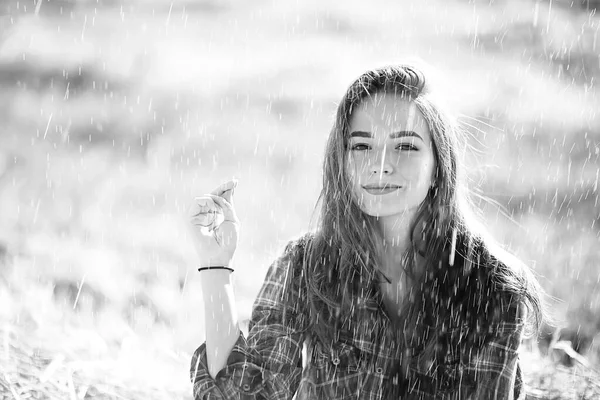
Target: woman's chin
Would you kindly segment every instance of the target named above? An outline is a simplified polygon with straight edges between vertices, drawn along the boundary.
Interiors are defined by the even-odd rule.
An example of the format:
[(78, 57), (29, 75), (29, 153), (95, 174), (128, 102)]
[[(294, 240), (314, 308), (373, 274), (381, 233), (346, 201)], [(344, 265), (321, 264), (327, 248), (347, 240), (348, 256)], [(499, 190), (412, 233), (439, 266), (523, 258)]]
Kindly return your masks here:
[(363, 212), (368, 215), (372, 217), (378, 218), (395, 217), (401, 217), (406, 215), (410, 210), (409, 208), (401, 208), (397, 207), (391, 208), (375, 207), (367, 208), (363, 207)]

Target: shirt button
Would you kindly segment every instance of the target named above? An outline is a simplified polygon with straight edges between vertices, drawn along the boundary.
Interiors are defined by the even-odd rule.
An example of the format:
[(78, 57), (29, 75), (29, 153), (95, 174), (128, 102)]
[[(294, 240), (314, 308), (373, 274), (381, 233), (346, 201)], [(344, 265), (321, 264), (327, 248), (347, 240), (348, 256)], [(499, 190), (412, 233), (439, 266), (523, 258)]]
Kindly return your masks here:
[(248, 384), (244, 384), (242, 388), (244, 390), (242, 391), (249, 392), (250, 390), (250, 385)]

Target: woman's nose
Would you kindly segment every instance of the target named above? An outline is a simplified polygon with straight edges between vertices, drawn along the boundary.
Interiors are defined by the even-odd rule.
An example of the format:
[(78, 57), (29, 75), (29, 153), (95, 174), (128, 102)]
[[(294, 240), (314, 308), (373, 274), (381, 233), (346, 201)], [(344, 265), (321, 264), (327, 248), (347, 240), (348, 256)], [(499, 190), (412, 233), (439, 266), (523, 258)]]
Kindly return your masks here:
[(385, 174), (387, 175), (393, 173), (393, 167), (389, 161), (389, 157), (386, 157), (386, 153), (387, 152), (383, 151), (380, 156), (373, 160), (370, 166), (370, 170), (371, 174), (381, 174), (381, 175)]

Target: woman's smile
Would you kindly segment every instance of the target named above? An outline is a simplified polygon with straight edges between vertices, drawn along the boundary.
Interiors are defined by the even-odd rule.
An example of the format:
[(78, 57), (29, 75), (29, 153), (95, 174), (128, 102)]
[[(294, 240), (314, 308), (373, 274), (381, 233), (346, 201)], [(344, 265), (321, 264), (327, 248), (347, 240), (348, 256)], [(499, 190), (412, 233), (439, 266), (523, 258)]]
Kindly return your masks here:
[(363, 186), (363, 188), (366, 192), (372, 195), (383, 195), (391, 193), (401, 189), (401, 186), (393, 185), (367, 185)]

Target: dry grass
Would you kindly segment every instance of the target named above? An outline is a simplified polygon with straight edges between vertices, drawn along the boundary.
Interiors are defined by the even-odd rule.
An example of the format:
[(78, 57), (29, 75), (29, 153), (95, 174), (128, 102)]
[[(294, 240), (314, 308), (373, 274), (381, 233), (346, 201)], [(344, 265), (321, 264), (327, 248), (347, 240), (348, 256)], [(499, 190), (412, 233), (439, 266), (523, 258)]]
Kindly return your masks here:
[(577, 362), (571, 367), (567, 367), (559, 363), (557, 359), (553, 359), (553, 357), (543, 357), (536, 351), (523, 354), (522, 359), (524, 367), (525, 379), (528, 400), (590, 400), (600, 398), (600, 372), (588, 365), (583, 365)]
[[(0, 399), (87, 399), (91, 398), (108, 399), (185, 399), (190, 397), (187, 367), (190, 358), (188, 354), (176, 353), (171, 349), (138, 334), (130, 328), (119, 323), (120, 316), (109, 318), (95, 317), (96, 323), (91, 322), (94, 317), (83, 310), (75, 311), (67, 309), (47, 298), (47, 290), (41, 285), (32, 282), (26, 290), (17, 282), (9, 278), (0, 284), (0, 295), (3, 305), (0, 316)], [(27, 295), (38, 307), (24, 307), (15, 300)], [(111, 329), (115, 334), (112, 338), (102, 332)], [(3, 272), (9, 272), (10, 268), (5, 267)], [(101, 329), (100, 324), (108, 325)]]
[[(6, 322), (0, 327), (2, 342), (0, 350), (0, 400), (43, 399), (168, 399), (186, 399), (191, 398), (187, 385), (176, 384), (162, 385), (151, 385), (152, 380), (127, 379), (127, 374), (118, 374), (126, 365), (132, 369), (131, 360), (115, 359), (98, 359), (88, 350), (63, 347), (62, 351), (52, 351), (29, 333)], [(592, 368), (577, 363), (572, 367), (565, 367), (547, 357), (540, 356), (538, 352), (528, 352), (522, 355), (522, 360), (525, 371), (525, 381), (528, 400), (590, 400), (600, 398), (600, 373)], [(158, 368), (157, 358), (152, 358), (152, 368)], [(83, 333), (78, 331), (78, 341)]]
[(33, 345), (28, 334), (19, 330), (15, 326), (5, 325), (0, 330), (4, 342), (0, 352), (2, 363), (0, 370), (0, 399), (72, 399), (178, 399), (189, 398), (189, 392), (186, 388), (167, 385), (158, 388), (149, 381), (145, 383), (128, 380), (115, 372), (123, 368), (123, 361), (108, 359), (104, 360), (94, 359), (85, 349), (75, 352), (67, 347), (61, 352), (48, 351), (43, 344)]

